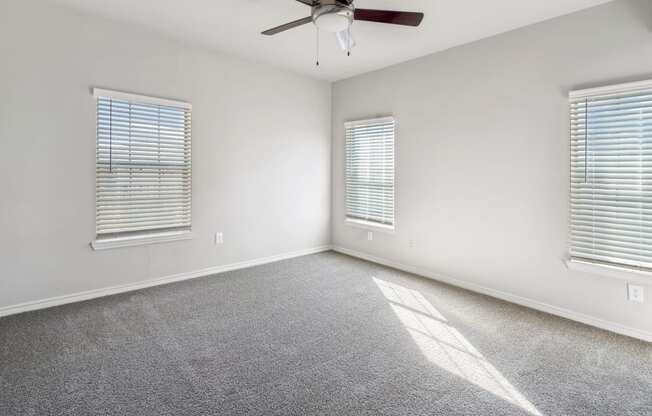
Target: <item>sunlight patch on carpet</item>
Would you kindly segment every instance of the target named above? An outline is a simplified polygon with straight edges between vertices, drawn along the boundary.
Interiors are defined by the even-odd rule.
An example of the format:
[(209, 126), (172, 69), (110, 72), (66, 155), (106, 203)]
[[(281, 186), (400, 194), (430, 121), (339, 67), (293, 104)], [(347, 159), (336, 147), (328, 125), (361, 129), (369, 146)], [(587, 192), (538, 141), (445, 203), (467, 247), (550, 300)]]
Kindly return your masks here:
[(418, 291), (373, 277), (374, 281), (390, 304), (393, 310), (422, 352), (428, 359), (439, 367), (455, 375), (536, 416), (542, 416), (535, 406), (524, 397), (458, 330), (449, 324), (444, 316)]

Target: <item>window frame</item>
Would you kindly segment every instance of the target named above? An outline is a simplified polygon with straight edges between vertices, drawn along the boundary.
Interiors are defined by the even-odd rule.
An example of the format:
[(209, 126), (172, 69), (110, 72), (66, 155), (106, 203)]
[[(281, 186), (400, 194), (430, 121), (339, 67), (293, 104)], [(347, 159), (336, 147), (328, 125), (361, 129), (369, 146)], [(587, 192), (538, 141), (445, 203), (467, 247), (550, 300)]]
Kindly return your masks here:
[[(190, 185), (189, 184), (190, 208), (189, 214), (190, 224), (187, 228), (177, 229), (154, 229), (104, 235), (95, 233), (95, 238), (91, 241), (90, 245), (93, 250), (101, 250), (176, 241), (188, 240), (193, 238), (192, 225), (192, 153), (191, 151), (189, 167)], [(101, 97), (137, 103), (170, 107), (186, 110), (192, 114), (192, 105), (187, 102), (120, 91), (100, 88), (91, 88), (94, 105), (98, 106), (98, 101)], [(95, 111), (94, 125), (95, 129), (95, 141), (94, 154), (97, 154), (97, 131), (99, 120)], [(95, 205), (94, 228), (97, 229), (97, 201)], [(97, 187), (97, 159), (95, 162), (95, 176), (94, 187)], [(192, 131), (190, 137), (190, 147), (192, 150)], [(94, 195), (97, 196), (97, 188)]]
[[(649, 284), (652, 276), (652, 268), (637, 266), (624, 263), (610, 262), (595, 259), (572, 256), (572, 217), (570, 197), (572, 199), (572, 159), (573, 151), (569, 141), (569, 173), (568, 238), (567, 257), (565, 261), (566, 267), (570, 270), (623, 280), (636, 283)], [(603, 86), (569, 91), (568, 95), (569, 113), (569, 140), (573, 140), (570, 120), (571, 114), (570, 106), (574, 100), (599, 96), (607, 96), (652, 89), (652, 79), (642, 81), (614, 84)]]
[[(344, 210), (343, 223), (351, 227), (366, 230), (378, 231), (389, 234), (395, 234), (398, 229), (397, 200), (398, 188), (397, 173), (398, 167), (397, 163), (398, 143), (397, 139), (398, 133), (398, 123), (396, 119), (393, 115), (367, 118), (350, 120), (344, 122)], [(372, 123), (386, 121), (392, 121), (394, 124), (393, 147), (393, 158), (394, 168), (392, 177), (393, 185), (393, 225), (388, 225), (356, 218), (349, 217), (346, 206), (347, 191), (346, 184), (347, 179), (346, 172), (346, 161), (347, 157), (346, 142), (346, 130), (350, 127), (360, 126)]]

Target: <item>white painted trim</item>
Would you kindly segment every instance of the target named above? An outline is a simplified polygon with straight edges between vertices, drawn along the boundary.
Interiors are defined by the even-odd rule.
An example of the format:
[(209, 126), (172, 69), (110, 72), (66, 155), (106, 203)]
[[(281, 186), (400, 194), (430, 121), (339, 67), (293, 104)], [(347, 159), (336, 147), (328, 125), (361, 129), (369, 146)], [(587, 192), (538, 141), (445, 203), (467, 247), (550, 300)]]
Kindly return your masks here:
[(566, 266), (571, 270), (627, 281), (631, 283), (648, 284), (652, 284), (652, 274), (648, 271), (638, 270), (630, 268), (616, 266), (572, 258), (565, 260)]
[(149, 96), (118, 91), (99, 88), (92, 88), (93, 97), (96, 99), (100, 97), (104, 97), (133, 102), (138, 102), (148, 104), (159, 105), (171, 107), (176, 107), (191, 110), (192, 108), (192, 104), (186, 102)]
[(91, 247), (95, 250), (101, 250), (126, 247), (152, 244), (170, 242), (184, 240), (189, 240), (193, 238), (192, 232), (188, 230), (178, 231), (155, 233), (150, 233), (110, 238), (103, 238), (97, 239), (91, 242)]
[(396, 233), (395, 227), (378, 223), (350, 218), (347, 217), (344, 221), (346, 225), (353, 227), (362, 229), (370, 231), (375, 231), (392, 234)]
[(396, 119), (392, 116), (386, 116), (384, 117), (373, 118), (367, 119), (363, 119), (347, 121), (344, 124), (346, 129), (357, 127), (369, 125), (393, 122), (396, 124)]
[(624, 83), (599, 87), (586, 89), (571, 91), (569, 93), (569, 98), (573, 99), (588, 98), (595, 96), (606, 96), (614, 94), (618, 94), (635, 92), (641, 90), (652, 89), (652, 80), (645, 80), (636, 82)]
[(313, 248), (301, 250), (245, 261), (176, 274), (164, 277), (151, 279), (134, 283), (98, 289), (60, 296), (8, 306), (0, 308), (0, 317), (77, 302), (141, 289), (221, 273), (229, 271), (251, 267), (326, 251), (332, 248), (328, 245)]
[(652, 343), (652, 333), (595, 317), (538, 301), (513, 294), (482, 286), (474, 283), (442, 275), (423, 268), (406, 265), (390, 260), (338, 246), (334, 246), (333, 250), (344, 254), (362, 259), (445, 283), (526, 307), (561, 317), (623, 335), (635, 338)]

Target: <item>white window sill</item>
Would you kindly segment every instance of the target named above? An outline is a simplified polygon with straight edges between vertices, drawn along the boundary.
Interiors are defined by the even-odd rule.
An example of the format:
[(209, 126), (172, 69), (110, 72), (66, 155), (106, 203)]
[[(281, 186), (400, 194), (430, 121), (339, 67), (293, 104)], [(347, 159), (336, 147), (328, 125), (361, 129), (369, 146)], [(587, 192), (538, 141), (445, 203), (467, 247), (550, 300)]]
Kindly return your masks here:
[(91, 247), (95, 250), (101, 250), (126, 247), (168, 242), (192, 239), (192, 232), (188, 230), (177, 231), (154, 233), (149, 233), (145, 234), (121, 237), (97, 239), (91, 242)]
[(635, 283), (648, 284), (652, 283), (652, 273), (647, 271), (598, 263), (594, 262), (571, 258), (566, 260), (565, 262), (568, 269), (586, 273), (598, 275), (627, 281), (631, 283)]
[(367, 221), (354, 219), (346, 218), (344, 223), (353, 227), (360, 228), (366, 230), (383, 232), (391, 234), (395, 234), (395, 226), (389, 226)]

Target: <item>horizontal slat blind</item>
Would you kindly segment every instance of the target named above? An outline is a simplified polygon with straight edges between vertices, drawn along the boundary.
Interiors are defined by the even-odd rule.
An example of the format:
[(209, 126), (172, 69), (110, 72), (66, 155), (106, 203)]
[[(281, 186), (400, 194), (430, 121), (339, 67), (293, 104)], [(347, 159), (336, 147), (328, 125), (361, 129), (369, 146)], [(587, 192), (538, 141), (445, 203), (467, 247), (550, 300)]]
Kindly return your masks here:
[(366, 221), (392, 227), (394, 226), (394, 177), (395, 122), (393, 118), (378, 119), (346, 123), (345, 127), (346, 135), (346, 179), (346, 215), (349, 219)]
[(571, 93), (570, 106), (571, 134), (571, 257), (647, 269), (652, 267), (652, 83), (638, 83), (612, 87), (605, 90)]
[(154, 230), (190, 229), (191, 223), (191, 106), (182, 103), (178, 105), (160, 100), (101, 90), (95, 93), (97, 102), (96, 185), (96, 233), (99, 237)]

